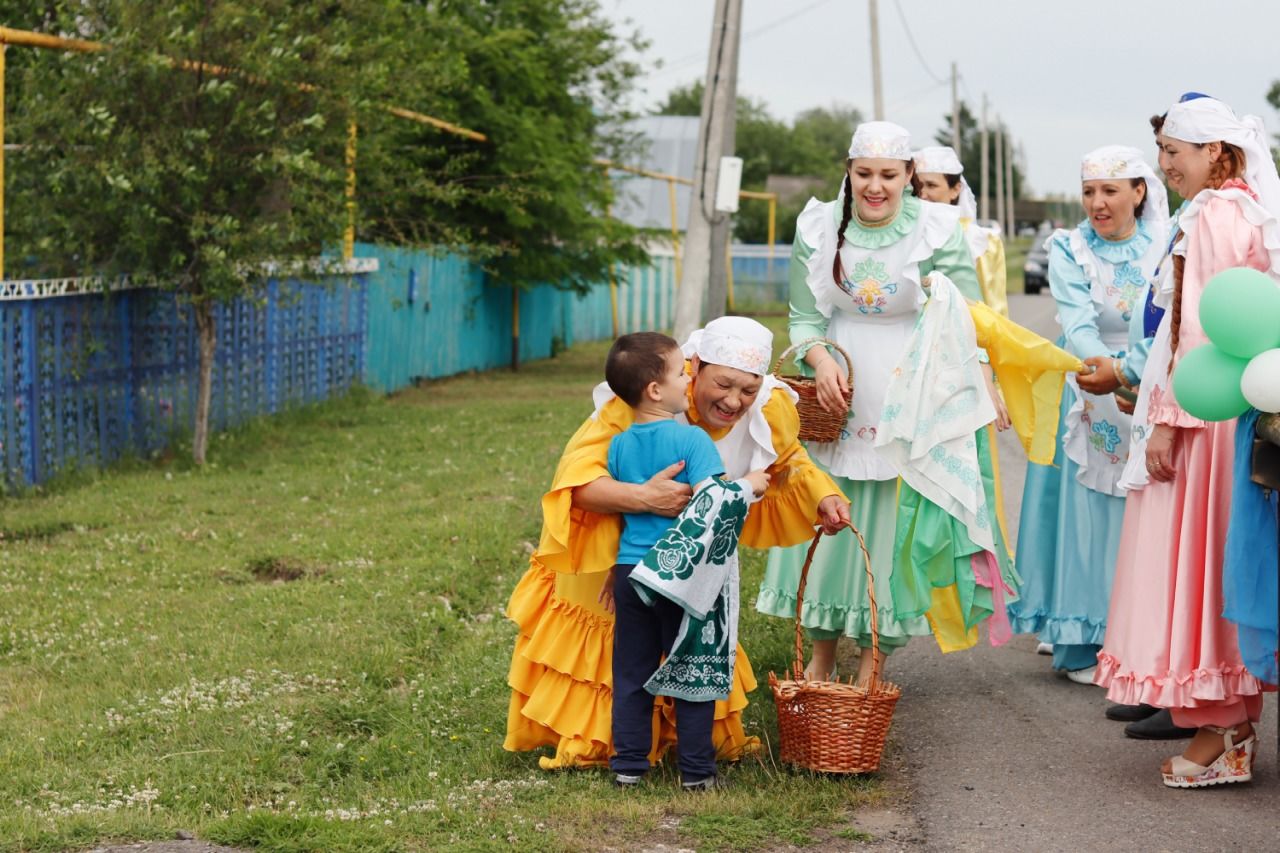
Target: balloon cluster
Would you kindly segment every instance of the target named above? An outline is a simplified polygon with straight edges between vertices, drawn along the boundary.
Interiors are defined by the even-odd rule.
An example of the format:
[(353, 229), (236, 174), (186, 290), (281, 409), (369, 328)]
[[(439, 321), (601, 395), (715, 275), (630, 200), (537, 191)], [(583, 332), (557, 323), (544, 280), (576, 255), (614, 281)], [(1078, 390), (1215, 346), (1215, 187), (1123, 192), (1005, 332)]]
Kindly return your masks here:
[(1199, 312), (1200, 323), (1211, 342), (1192, 349), (1183, 356), (1174, 371), (1173, 390), (1179, 405), (1193, 416), (1210, 421), (1223, 421), (1238, 417), (1251, 406), (1265, 412), (1280, 412), (1280, 285), (1266, 274), (1250, 268), (1232, 268), (1219, 273), (1208, 282), (1201, 297)]

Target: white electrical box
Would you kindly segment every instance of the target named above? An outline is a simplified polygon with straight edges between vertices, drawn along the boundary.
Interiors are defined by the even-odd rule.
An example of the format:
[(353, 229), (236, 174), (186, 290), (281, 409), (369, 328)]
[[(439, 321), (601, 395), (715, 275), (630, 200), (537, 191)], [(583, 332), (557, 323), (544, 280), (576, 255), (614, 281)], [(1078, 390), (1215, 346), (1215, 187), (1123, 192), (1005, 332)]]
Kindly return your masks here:
[(732, 156), (720, 157), (715, 205), (715, 210), (719, 212), (736, 213), (739, 208), (739, 196), (743, 166), (742, 158)]

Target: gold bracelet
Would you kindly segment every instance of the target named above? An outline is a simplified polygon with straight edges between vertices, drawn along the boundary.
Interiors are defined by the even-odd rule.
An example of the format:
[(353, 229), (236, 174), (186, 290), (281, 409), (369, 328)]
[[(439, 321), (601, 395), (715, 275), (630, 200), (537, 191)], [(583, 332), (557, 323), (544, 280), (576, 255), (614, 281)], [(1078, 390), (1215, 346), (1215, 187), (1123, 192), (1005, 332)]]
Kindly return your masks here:
[(1128, 381), (1121, 366), (1121, 360), (1118, 358), (1113, 358), (1111, 362), (1113, 373), (1115, 377), (1122, 387), (1132, 392), (1136, 386)]

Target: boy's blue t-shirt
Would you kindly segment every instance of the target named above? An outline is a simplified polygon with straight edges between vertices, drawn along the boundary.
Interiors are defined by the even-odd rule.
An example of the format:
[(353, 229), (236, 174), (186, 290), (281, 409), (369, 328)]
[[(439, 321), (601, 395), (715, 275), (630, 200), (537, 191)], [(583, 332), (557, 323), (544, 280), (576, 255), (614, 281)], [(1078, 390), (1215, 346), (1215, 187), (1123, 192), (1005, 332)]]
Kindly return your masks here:
[[(634, 425), (611, 440), (607, 461), (609, 473), (616, 481), (637, 484), (644, 483), (664, 468), (683, 460), (686, 464), (674, 480), (694, 486), (711, 476), (723, 474), (724, 467), (714, 443), (704, 430), (669, 419)], [(617, 560), (620, 564), (638, 564), (644, 556), (672, 525), (673, 519), (650, 513), (624, 513), (624, 524)]]

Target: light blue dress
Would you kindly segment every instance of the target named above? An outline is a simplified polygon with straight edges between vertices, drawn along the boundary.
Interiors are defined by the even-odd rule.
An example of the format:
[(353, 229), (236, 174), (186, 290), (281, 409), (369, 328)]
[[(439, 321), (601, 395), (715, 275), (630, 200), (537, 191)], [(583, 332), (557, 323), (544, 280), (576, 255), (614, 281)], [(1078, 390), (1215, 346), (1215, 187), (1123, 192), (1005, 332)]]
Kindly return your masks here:
[[(1114, 411), (1111, 399), (1082, 395), (1069, 383), (1064, 389), (1057, 446), (1052, 466), (1029, 464), (1022, 503), (1016, 562), (1024, 581), (1020, 600), (1009, 606), (1014, 633), (1035, 633), (1041, 641), (1054, 644), (1054, 668), (1069, 671), (1093, 667), (1104, 636), (1126, 499), (1114, 482), (1127, 457), (1127, 441), (1114, 441), (1130, 432), (1128, 419)], [(1064, 335), (1057, 342), (1082, 359), (1096, 356), (1119, 357), (1128, 382), (1136, 383), (1141, 376), (1151, 342), (1143, 337), (1142, 312), (1162, 250), (1141, 221), (1130, 239), (1114, 242), (1103, 240), (1085, 220), (1072, 232), (1060, 231), (1051, 238), (1048, 276)], [(1085, 472), (1066, 448), (1079, 447), (1086, 438), (1091, 445)]]

